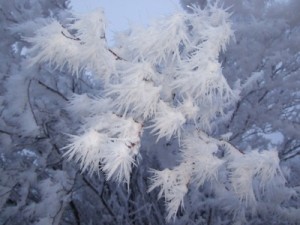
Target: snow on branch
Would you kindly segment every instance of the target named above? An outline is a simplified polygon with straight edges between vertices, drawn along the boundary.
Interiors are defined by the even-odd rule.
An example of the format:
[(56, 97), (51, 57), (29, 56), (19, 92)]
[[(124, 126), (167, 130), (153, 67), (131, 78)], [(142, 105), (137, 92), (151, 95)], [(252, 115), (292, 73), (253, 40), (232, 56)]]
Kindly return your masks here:
[(257, 178), (259, 183), (259, 187), (262, 191), (265, 190), (265, 187), (275, 181), (275, 178), (282, 180), (285, 184), (285, 179), (279, 165), (279, 160), (277, 151), (265, 151), (259, 152), (254, 150), (246, 154), (241, 155), (233, 160), (228, 164), (228, 168), (231, 172), (230, 173), (230, 179), (234, 190), (238, 197), (248, 205), (252, 205), (256, 203), (257, 198), (254, 192), (253, 182), (254, 178)]
[(184, 197), (188, 191), (187, 185), (188, 183), (188, 176), (184, 173), (185, 171), (179, 169), (181, 168), (177, 168), (173, 170), (166, 169), (162, 171), (152, 170), (153, 175), (150, 179), (151, 184), (148, 190), (149, 193), (156, 188), (160, 188), (159, 195), (158, 193), (158, 198), (164, 197), (167, 210), (167, 216), (166, 218), (168, 222), (172, 219), (175, 219), (176, 214), (180, 206), (184, 207), (183, 206), (183, 201)]
[(173, 108), (161, 101), (159, 105), (158, 106), (158, 110), (152, 122), (154, 123), (148, 128), (152, 128), (152, 133), (155, 133), (157, 136), (157, 140), (158, 140), (163, 137), (165, 137), (168, 141), (173, 135), (177, 135), (180, 140), (180, 135), (181, 131), (180, 130), (185, 122), (186, 122), (186, 120), (184, 116), (180, 111)]
[(93, 97), (89, 96), (86, 94), (79, 95), (75, 94), (73, 94), (69, 101), (69, 103), (66, 108), (70, 113), (77, 115), (79, 115), (84, 118), (85, 117), (96, 115), (104, 113), (108, 111), (111, 103), (111, 99), (107, 98), (102, 98), (93, 96)]
[(32, 66), (37, 63), (48, 62), (54, 65), (60, 69), (67, 64), (69, 68), (73, 73), (78, 73), (80, 69), (80, 64), (78, 60), (74, 61), (74, 59), (79, 53), (80, 43), (70, 39), (66, 38), (65, 35), (71, 35), (58, 21), (52, 20), (51, 22), (43, 27), (36, 31), (36, 35), (33, 37), (29, 37), (24, 39), (34, 46), (29, 50), (34, 56), (30, 60)]
[[(68, 150), (64, 155), (69, 159), (73, 159), (80, 164), (81, 171), (87, 171), (90, 173), (99, 172), (99, 168), (105, 173), (108, 180), (114, 180), (119, 183), (124, 182), (129, 184), (131, 170), (133, 165), (135, 165), (135, 158), (139, 153), (141, 130), (141, 125), (135, 122), (131, 118), (126, 119), (112, 114), (104, 114), (97, 117), (93, 116), (87, 119), (83, 133), (80, 135), (70, 135), (70, 144), (63, 148)], [(94, 120), (98, 121), (95, 124)]]
[(113, 85), (112, 84), (105, 95), (114, 97), (114, 101), (112, 103), (112, 107), (116, 109), (118, 113), (126, 115), (128, 113), (132, 114), (136, 118), (142, 117), (144, 119), (153, 116), (157, 110), (158, 103), (160, 98), (160, 93), (161, 87), (156, 85), (158, 77), (152, 65), (146, 62), (134, 63), (133, 64), (125, 63), (119, 71), (120, 83)]
[(158, 64), (165, 63), (171, 61), (176, 61), (180, 60), (181, 56), (180, 50), (180, 46), (189, 45), (188, 31), (188, 27), (186, 25), (186, 21), (189, 14), (183, 13), (178, 13), (157, 21), (150, 26), (146, 29), (134, 29), (131, 36), (127, 41), (126, 47), (128, 51), (134, 53), (133, 59), (135, 60), (144, 60), (144, 59), (153, 64)]
[(51, 20), (46, 24), (38, 29), (33, 37), (26, 37), (23, 39), (32, 44), (33, 47), (29, 50), (31, 55), (30, 64), (33, 65), (39, 63), (49, 63), (58, 69), (62, 69), (66, 66), (72, 73), (78, 75), (83, 69), (87, 68), (103, 75), (109, 75), (114, 69), (114, 61), (115, 57), (109, 50), (105, 38), (105, 24), (104, 15), (102, 10), (97, 10), (90, 14), (85, 16), (78, 16), (73, 23), (67, 24), (63, 26), (60, 22), (54, 19)]
[[(167, 220), (169, 221), (175, 217), (180, 207), (183, 207), (184, 198), (187, 192), (186, 190), (192, 186), (200, 187), (209, 182), (213, 183), (217, 181), (218, 185), (226, 185), (227, 190), (231, 191), (236, 195), (240, 202), (240, 207), (248, 207), (255, 209), (257, 201), (264, 199), (264, 201), (282, 203), (286, 198), (282, 196), (274, 196), (279, 191), (285, 193), (287, 199), (295, 193), (285, 186), (286, 181), (279, 163), (278, 154), (276, 150), (259, 152), (255, 150), (246, 153), (242, 153), (225, 141), (210, 137), (202, 132), (187, 135), (183, 139), (183, 143), (181, 149), (181, 155), (182, 159), (180, 164), (172, 169), (165, 169), (161, 171), (152, 170), (153, 175), (150, 179), (150, 186), (149, 191), (159, 187), (159, 198), (163, 197), (167, 206)], [(229, 183), (224, 184), (218, 172), (222, 169), (223, 176), (229, 177)], [(227, 153), (221, 158), (216, 155), (225, 148)], [(254, 185), (258, 182), (258, 186)]]
[(208, 142), (204, 140), (201, 140), (198, 136), (194, 134), (184, 138), (183, 145), (181, 150), (184, 163), (183, 163), (185, 167), (190, 168), (190, 174), (192, 182), (198, 187), (202, 186), (205, 182), (213, 179), (217, 180), (218, 175), (218, 171), (225, 161), (216, 157), (215, 153), (216, 154), (219, 148), (217, 144), (213, 143), (212, 141)]

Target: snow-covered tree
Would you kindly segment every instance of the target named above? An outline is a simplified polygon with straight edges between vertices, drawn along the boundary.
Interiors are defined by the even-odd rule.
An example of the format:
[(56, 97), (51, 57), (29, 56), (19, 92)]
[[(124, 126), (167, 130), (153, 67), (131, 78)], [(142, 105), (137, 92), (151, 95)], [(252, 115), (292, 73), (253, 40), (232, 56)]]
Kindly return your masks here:
[[(51, 137), (49, 141), (54, 142), (61, 139), (57, 133), (60, 128), (69, 142), (62, 149), (66, 158), (75, 160), (79, 165), (82, 172), (104, 174), (107, 180), (118, 183), (120, 188), (112, 188), (111, 184), (100, 179), (100, 186), (91, 182), (85, 176), (81, 178), (83, 182), (77, 182), (77, 188), (81, 188), (80, 184), (85, 183), (101, 202), (101, 207), (106, 210), (115, 223), (131, 224), (137, 221), (141, 224), (150, 223), (162, 224), (160, 202), (152, 202), (153, 192), (157, 193), (164, 203), (166, 221), (178, 224), (225, 224), (264, 223), (272, 214), (273, 220), (298, 223), (297, 188), (287, 185), (289, 172), (289, 167), (282, 165), (276, 146), (252, 143), (244, 136), (251, 131), (247, 126), (240, 128), (244, 116), (251, 112), (255, 106), (251, 104), (240, 112), (248, 101), (245, 100), (255, 85), (269, 85), (268, 80), (262, 81), (264, 70), (250, 70), (248, 75), (237, 69), (233, 70), (233, 66), (247, 67), (249, 63), (243, 63), (244, 56), (233, 51), (235, 45), (231, 42), (234, 37), (229, 13), (221, 7), (218, 1), (200, 1), (200, 7), (188, 6), (189, 12), (178, 12), (152, 24), (146, 28), (134, 28), (116, 36), (115, 45), (111, 47), (107, 44), (105, 31), (106, 27), (104, 11), (97, 10), (87, 15), (77, 15), (67, 14), (27, 22), (20, 26), (12, 27), (13, 31), (22, 33), (24, 39), (31, 47), (26, 54), (30, 71), (37, 66), (52, 73), (55, 71), (60, 74), (69, 72), (73, 77), (62, 75), (64, 79), (58, 83), (60, 77), (56, 75), (56, 88), (49, 87), (35, 76), (31, 76), (28, 82), (36, 81), (59, 98), (70, 101), (66, 108), (70, 117), (52, 127), (35, 116), (35, 112), (29, 100), (29, 116), (35, 118), (36, 126), (24, 131), (26, 135), (40, 134), (38, 129), (42, 127), (45, 134), (55, 134), (55, 138)], [(79, 205), (74, 204), (74, 184), (80, 175), (75, 175), (67, 169), (71, 183), (55, 185), (51, 191), (40, 193), (47, 200), (50, 193), (64, 193), (56, 196), (63, 209), (68, 203), (78, 224), (88, 213), (78, 214), (81, 210)], [(39, 185), (40, 189), (58, 181), (67, 174), (54, 172)], [(33, 102), (41, 109), (40, 104), (48, 105), (46, 101), (38, 101), (38, 95)], [(60, 117), (63, 111), (57, 110), (53, 117)], [(148, 175), (147, 188), (144, 179), (144, 174)], [(51, 79), (43, 75), (43, 79), (51, 83)], [(236, 25), (239, 16), (232, 18)], [(251, 6), (246, 10), (252, 16)], [(151, 213), (141, 217), (141, 212)], [(262, 6), (273, 7), (263, 2)], [(72, 128), (69, 132), (64, 125)], [(238, 57), (234, 61), (228, 57)], [(239, 40), (238, 32), (235, 40)], [(62, 188), (66, 193), (58, 191)], [(101, 220), (110, 221), (106, 217)], [(223, 65), (226, 77), (223, 75)], [(50, 217), (44, 216), (45, 221)], [(34, 30), (34, 36), (30, 31)], [(252, 75), (247, 79), (243, 78)]]
[[(10, 1), (0, 0), (0, 28), (1, 32), (0, 55), (0, 224), (44, 224), (63, 224), (63, 219), (72, 215), (72, 211), (65, 210), (70, 208), (70, 194), (75, 182), (74, 178), (76, 171), (62, 165), (55, 143), (51, 141), (51, 131), (47, 132), (48, 128), (55, 123), (53, 119), (58, 117), (57, 105), (65, 101), (60, 95), (44, 83), (42, 74), (47, 73), (40, 68), (26, 70), (23, 61), (27, 56), (28, 44), (20, 37), (18, 27), (22, 23), (31, 24), (30, 29), (21, 30), (29, 35), (35, 29), (33, 20), (39, 20), (50, 16), (59, 17), (67, 7), (67, 2), (63, 0), (46, 0), (34, 1), (28, 0)], [(53, 75), (49, 80), (56, 80)], [(40, 72), (39, 78), (34, 76)]]
[[(260, 151), (267, 149), (276, 149), (279, 155), (281, 167), (290, 170), (290, 174), (287, 178), (288, 186), (296, 189), (299, 185), (299, 143), (300, 139), (299, 132), (299, 103), (298, 99), (299, 75), (299, 18), (299, 1), (246, 1), (224, 0), (224, 7), (228, 7), (232, 14), (231, 18), (235, 32), (235, 37), (229, 44), (226, 52), (222, 53), (221, 57), (224, 75), (231, 85), (239, 79), (238, 85), (242, 88), (239, 101), (233, 109), (229, 121), (218, 127), (218, 132), (230, 132), (230, 142), (239, 148), (249, 151), (256, 148)], [(284, 223), (285, 219), (280, 222), (278, 216), (274, 217), (274, 211), (261, 211), (260, 215), (261, 219), (247, 217), (248, 222), (268, 221), (268, 223)], [(291, 215), (286, 214), (288, 218), (293, 218), (293, 213), (299, 208), (299, 204), (295, 204), (295, 200), (292, 200), (290, 211)], [(203, 4), (199, 1), (190, 1), (182, 0), (182, 4)], [(262, 204), (259, 208), (266, 208)], [(295, 195), (292, 199), (298, 199)]]

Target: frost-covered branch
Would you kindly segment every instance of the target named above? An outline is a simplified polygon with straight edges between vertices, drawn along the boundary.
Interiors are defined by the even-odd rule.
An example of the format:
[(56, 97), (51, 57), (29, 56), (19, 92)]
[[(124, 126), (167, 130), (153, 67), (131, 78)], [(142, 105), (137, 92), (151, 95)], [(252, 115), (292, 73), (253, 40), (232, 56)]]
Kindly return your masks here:
[[(73, 120), (79, 124), (76, 134), (68, 134), (69, 142), (63, 149), (65, 157), (78, 163), (81, 170), (89, 174), (103, 172), (106, 179), (121, 183), (126, 183), (129, 189), (133, 167), (138, 167), (139, 160), (144, 151), (152, 151), (142, 144), (152, 139), (152, 135), (156, 137), (157, 146), (161, 143), (176, 143), (178, 160), (171, 166), (158, 165), (159, 170), (151, 169), (149, 192), (158, 189), (158, 197), (165, 200), (167, 220), (175, 219), (180, 208), (184, 209), (189, 190), (201, 190), (211, 184), (210, 192), (215, 192), (218, 199), (227, 199), (228, 192), (233, 199), (229, 208), (236, 202), (240, 209), (254, 209), (259, 201), (271, 202), (272, 191), (280, 189), (290, 197), (292, 192), (285, 186), (285, 176), (279, 164), (278, 152), (274, 150), (261, 151), (249, 148), (240, 150), (228, 141), (232, 133), (221, 135), (216, 127), (224, 121), (233, 122), (243, 102), (239, 95), (246, 93), (250, 95), (253, 86), (264, 76), (263, 72), (254, 73), (243, 83), (232, 88), (224, 77), (222, 64), (219, 59), (233, 35), (230, 13), (219, 6), (219, 1), (211, 1), (203, 8), (191, 7), (192, 13), (179, 12), (155, 23), (144, 29), (135, 29), (118, 36), (115, 48), (108, 48), (105, 38), (105, 18), (102, 10), (95, 11), (87, 15), (75, 15), (72, 20), (63, 25), (60, 21), (53, 19), (45, 21), (46, 25), (38, 28), (35, 35), (25, 38), (31, 45), (29, 61), (32, 65), (38, 63), (48, 63), (56, 69), (67, 69), (78, 77), (88, 74), (97, 87), (87, 94), (73, 95), (69, 100), (67, 109)], [(264, 91), (257, 104), (261, 103), (269, 92)], [(213, 211), (209, 210), (208, 222), (212, 220)], [(276, 201), (279, 205), (285, 201), (279, 197)], [(110, 209), (103, 200), (104, 205), (111, 214)], [(60, 93), (46, 87), (62, 97)], [(244, 123), (248, 124), (249, 117)]]

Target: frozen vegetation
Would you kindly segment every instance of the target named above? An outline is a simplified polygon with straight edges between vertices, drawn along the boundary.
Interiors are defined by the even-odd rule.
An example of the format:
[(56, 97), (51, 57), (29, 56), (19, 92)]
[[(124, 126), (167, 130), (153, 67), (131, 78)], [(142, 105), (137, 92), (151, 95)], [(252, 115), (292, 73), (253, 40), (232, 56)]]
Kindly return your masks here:
[(28, 0), (10, 1), (0, 0), (0, 78), (0, 225), (29, 224), (43, 225), (52, 224), (217, 224), (300, 224), (300, 168), (299, 164), (300, 142), (299, 129), (300, 93), (299, 89), (300, 55), (300, 2), (296, 0), (283, 1), (261, 0), (248, 1), (232, 0), (217, 1), (201, 0), (181, 0), (183, 10), (154, 22), (147, 28), (133, 28), (116, 34), (114, 47), (107, 44), (105, 11), (98, 9), (86, 15), (72, 14), (66, 0)]

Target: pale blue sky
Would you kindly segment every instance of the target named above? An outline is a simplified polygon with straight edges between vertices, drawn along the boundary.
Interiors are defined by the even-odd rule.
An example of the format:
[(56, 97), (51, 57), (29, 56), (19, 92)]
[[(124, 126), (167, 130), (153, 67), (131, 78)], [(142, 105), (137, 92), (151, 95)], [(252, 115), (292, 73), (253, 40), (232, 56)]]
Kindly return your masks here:
[(131, 24), (136, 25), (146, 25), (153, 20), (172, 13), (181, 9), (179, 4), (179, 0), (114, 0), (71, 0), (71, 5), (74, 11), (79, 12), (87, 12), (99, 7), (103, 8), (108, 22), (108, 35), (110, 40), (114, 32), (124, 30), (130, 26)]

